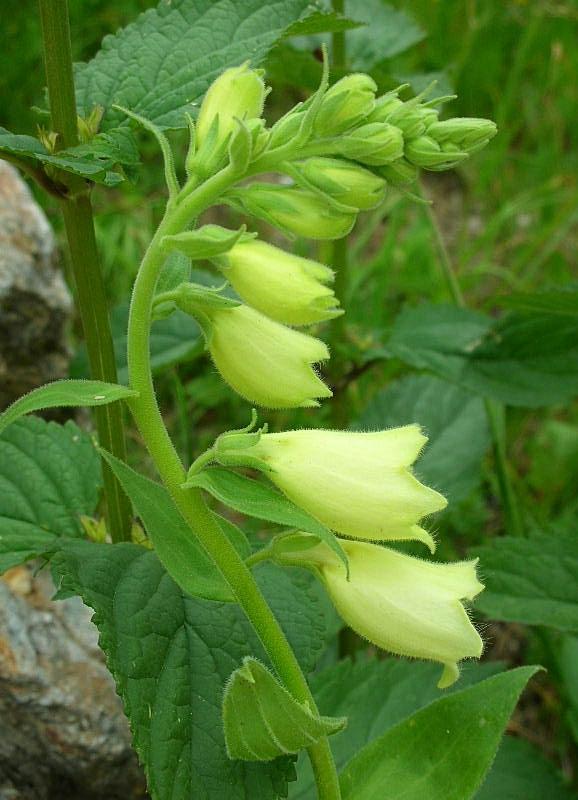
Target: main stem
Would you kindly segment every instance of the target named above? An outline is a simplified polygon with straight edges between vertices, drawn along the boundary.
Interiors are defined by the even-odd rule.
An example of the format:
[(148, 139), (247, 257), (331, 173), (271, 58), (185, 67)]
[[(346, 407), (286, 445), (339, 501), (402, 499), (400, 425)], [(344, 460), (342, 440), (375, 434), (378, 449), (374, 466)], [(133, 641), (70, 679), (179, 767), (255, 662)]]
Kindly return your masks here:
[[(511, 481), (507, 458), (505, 436), (505, 407), (501, 404), (486, 398), (485, 403), (486, 413), (491, 431), (501, 499), (508, 532), (517, 535), (521, 535), (523, 531), (521, 518), (514, 490)], [(466, 308), (466, 302), (460, 288), (444, 238), (431, 204), (427, 202), (425, 207), (429, 222), (435, 237), (440, 261), (450, 294), (455, 305), (462, 308)], [(428, 200), (421, 185), (419, 193), (423, 200)]]
[[(72, 176), (65, 176), (69, 194), (60, 201), (70, 253), (77, 303), (87, 347), (91, 376), (95, 379), (113, 383), (118, 381), (104, 286), (99, 261), (91, 202), (83, 180)], [(78, 145), (77, 116), (74, 90), (68, 9), (67, 0), (39, 0), (52, 127), (58, 135), (57, 147), (66, 148)], [(130, 539), (131, 512), (130, 503), (110, 469), (103, 460), (102, 466), (109, 532), (114, 542)], [(96, 427), (101, 445), (122, 460), (126, 459), (121, 404), (115, 403), (95, 409)]]
[[(199, 489), (182, 490), (181, 486), (185, 479), (185, 471), (165, 426), (156, 398), (151, 371), (149, 345), (152, 305), (158, 276), (164, 260), (161, 244), (163, 236), (180, 232), (234, 182), (233, 174), (226, 168), (186, 196), (182, 194), (171, 202), (142, 262), (133, 290), (128, 331), (128, 357), (130, 384), (140, 395), (131, 402), (131, 411), (163, 481), (184, 518), (218, 568), (257, 633), (277, 672), (287, 688), (299, 702), (307, 703), (312, 710), (316, 709), (315, 702), (298, 662), (279, 624), (264, 598), (250, 570), (211, 515)], [(308, 749), (316, 780), (319, 800), (337, 800), (341, 797), (338, 777), (328, 740), (325, 738)]]

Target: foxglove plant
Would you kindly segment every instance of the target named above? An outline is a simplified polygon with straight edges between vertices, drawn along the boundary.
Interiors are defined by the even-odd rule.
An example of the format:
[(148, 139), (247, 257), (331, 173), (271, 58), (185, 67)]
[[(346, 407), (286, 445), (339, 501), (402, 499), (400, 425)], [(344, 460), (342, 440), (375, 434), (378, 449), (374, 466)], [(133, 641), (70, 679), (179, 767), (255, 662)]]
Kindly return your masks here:
[[(321, 717), (304, 674), (252, 573), (266, 559), (285, 567), (306, 567), (321, 580), (343, 621), (378, 647), (397, 654), (439, 662), (444, 667), (438, 686), (447, 687), (457, 679), (461, 659), (480, 656), (483, 645), (462, 603), (481, 591), (474, 562), (442, 564), (411, 557), (380, 543), (415, 539), (435, 551), (435, 541), (422, 520), (447, 505), (441, 494), (419, 482), (410, 470), (427, 439), (416, 425), (371, 433), (318, 430), (269, 432), (253, 423), (241, 431), (226, 431), (187, 468), (180, 460), (159, 409), (151, 370), (150, 331), (153, 319), (179, 309), (198, 321), (210, 356), (223, 379), (249, 403), (272, 409), (314, 407), (333, 393), (316, 370), (330, 357), (326, 343), (300, 328), (328, 321), (343, 313), (331, 288), (332, 269), (269, 244), (244, 228), (232, 231), (216, 225), (196, 225), (202, 213), (221, 203), (273, 225), (287, 235), (327, 241), (347, 235), (361, 211), (378, 205), (389, 186), (409, 186), (420, 169), (450, 169), (486, 144), (496, 131), (488, 120), (464, 119), (439, 122), (436, 103), (417, 98), (404, 103), (396, 90), (376, 99), (375, 81), (363, 73), (344, 77), (329, 88), (326, 66), (319, 90), (268, 129), (262, 116), (268, 91), (261, 72), (245, 64), (225, 71), (207, 91), (196, 124), (189, 119), (190, 139), (184, 182), (178, 181), (168, 140), (154, 125), (128, 109), (119, 109), (155, 134), (164, 156), (168, 196), (165, 214), (145, 254), (134, 285), (128, 329), (129, 387), (85, 387), (89, 406), (125, 399), (180, 520), (189, 527), (184, 537), (171, 525), (151, 538), (161, 562), (179, 586), (189, 593), (238, 602), (255, 630), (277, 675), (250, 661), (235, 670), (225, 691), (223, 720), (229, 756), (245, 760), (266, 760), (306, 748), (312, 761), (319, 798), (335, 800), (342, 795), (327, 736), (341, 730), (344, 721)], [(276, 537), (266, 547), (244, 558), (228, 534), (226, 523), (209, 511), (201, 486), (213, 462), (226, 470), (249, 466), (258, 470), (325, 532), (291, 530)], [(186, 281), (157, 293), (157, 284), (167, 258), (176, 251), (193, 260), (209, 259), (238, 295)], [(200, 544), (225, 588), (218, 596), (196, 585), (187, 561), (192, 539)], [(52, 384), (33, 399), (20, 400), (4, 417), (5, 424), (26, 411), (66, 402), (66, 391)], [(292, 183), (275, 184), (259, 177), (277, 172)], [(122, 482), (122, 465), (106, 455)], [(254, 719), (245, 735), (240, 719)], [(292, 720), (289, 736), (285, 718)]]

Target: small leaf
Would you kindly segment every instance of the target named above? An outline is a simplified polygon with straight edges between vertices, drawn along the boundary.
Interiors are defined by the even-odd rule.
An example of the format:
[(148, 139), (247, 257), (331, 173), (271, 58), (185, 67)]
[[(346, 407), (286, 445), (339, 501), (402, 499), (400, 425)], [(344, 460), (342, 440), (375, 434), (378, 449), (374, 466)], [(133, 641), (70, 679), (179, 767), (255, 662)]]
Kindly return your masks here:
[(526, 683), (538, 668), (529, 665), (500, 674), (468, 688), (438, 700), (397, 725), (359, 752), (348, 764), (340, 776), (344, 800), (424, 800), (469, 800), (475, 793), (493, 760), (506, 724)]
[(364, 22), (350, 19), (336, 12), (315, 11), (303, 19), (297, 21), (288, 27), (285, 32), (283, 38), (288, 38), (298, 36), (303, 36), (327, 32), (332, 33), (354, 29), (364, 25)]
[(312, 714), (308, 707), (299, 703), (281, 684), (262, 663), (251, 657), (246, 657), (242, 666), (234, 671), (225, 689), (223, 704), (223, 717), (227, 752), (230, 758), (248, 761), (270, 761), (282, 755), (294, 754), (316, 742), (321, 738), (338, 732), (346, 726), (346, 718), (335, 719)]
[[(229, 587), (215, 565), (183, 519), (168, 492), (164, 487), (139, 474), (104, 450), (100, 450), (131, 500), (143, 523), (160, 561), (177, 584), (188, 594), (214, 600), (234, 601)], [(239, 549), (243, 558), (250, 554), (251, 548), (239, 529), (217, 517), (216, 521), (220, 524), (227, 535), (234, 531), (233, 544)]]
[(15, 401), (5, 412), (0, 415), (0, 432), (19, 418), (25, 415), (37, 411), (57, 407), (86, 406), (90, 407), (106, 405), (119, 400), (137, 396), (137, 392), (127, 387), (95, 380), (58, 380), (35, 389)]
[(190, 279), (191, 271), (191, 259), (179, 251), (175, 250), (169, 254), (164, 264), (157, 283), (156, 290), (157, 295), (164, 292), (173, 290), (182, 283), (186, 282)]
[(491, 545), (476, 548), (474, 552), (481, 560), (485, 590), (476, 602), (476, 607), (492, 619), (535, 625), (541, 625), (569, 632), (578, 632), (578, 542), (574, 530), (564, 534), (554, 533), (550, 535), (534, 534), (527, 538), (502, 537), (494, 539)]
[(221, 502), (241, 513), (291, 528), (295, 528), (315, 535), (322, 541), (329, 545), (347, 567), (347, 557), (334, 534), (315, 519), (278, 492), (269, 485), (219, 467), (211, 467), (189, 478), (187, 485), (202, 488)]
[(82, 431), (72, 422), (61, 425), (46, 422), (35, 416), (17, 421), (0, 435), (0, 495), (2, 499), (0, 514), (0, 573), (41, 554), (59, 537), (80, 537), (84, 534), (79, 518), (94, 515), (101, 485), (100, 459), (89, 435)]
[[(163, 248), (168, 252), (178, 250), (193, 260), (209, 259), (228, 252), (245, 234), (246, 229), (244, 225), (238, 230), (230, 230), (214, 224), (209, 224), (196, 229), (169, 236), (165, 236), (162, 241)], [(246, 236), (251, 239), (255, 234)]]

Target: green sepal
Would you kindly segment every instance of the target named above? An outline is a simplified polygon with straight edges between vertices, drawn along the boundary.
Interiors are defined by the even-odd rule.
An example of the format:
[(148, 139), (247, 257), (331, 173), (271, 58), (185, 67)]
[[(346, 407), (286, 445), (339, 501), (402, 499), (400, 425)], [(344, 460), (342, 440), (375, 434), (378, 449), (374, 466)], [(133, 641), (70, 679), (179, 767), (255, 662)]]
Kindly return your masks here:
[(229, 758), (247, 761), (269, 761), (283, 755), (296, 754), (324, 737), (341, 731), (347, 724), (347, 718), (322, 717), (312, 712), (306, 704), (299, 703), (281, 684), (264, 665), (254, 658), (247, 657), (240, 668), (234, 671), (225, 689), (223, 700), (223, 717), (226, 747)]
[(225, 308), (232, 308), (242, 304), (238, 301), (220, 294), (222, 287), (212, 288), (189, 282), (181, 284), (172, 291), (159, 295), (155, 299), (156, 306), (162, 307), (166, 302), (171, 301), (182, 311), (195, 319), (198, 323), (203, 333), (207, 348), (210, 343), (212, 335), (212, 311)]
[(214, 224), (209, 224), (197, 229), (163, 237), (162, 242), (162, 248), (167, 253), (177, 250), (183, 253), (193, 260), (209, 259), (227, 253), (240, 239), (249, 240), (256, 237), (257, 233), (247, 233), (246, 226), (242, 226), (237, 230), (233, 231)]
[(238, 126), (231, 136), (229, 141), (228, 152), (230, 165), (236, 175), (245, 175), (253, 155), (253, 137), (247, 125), (241, 120), (236, 119)]

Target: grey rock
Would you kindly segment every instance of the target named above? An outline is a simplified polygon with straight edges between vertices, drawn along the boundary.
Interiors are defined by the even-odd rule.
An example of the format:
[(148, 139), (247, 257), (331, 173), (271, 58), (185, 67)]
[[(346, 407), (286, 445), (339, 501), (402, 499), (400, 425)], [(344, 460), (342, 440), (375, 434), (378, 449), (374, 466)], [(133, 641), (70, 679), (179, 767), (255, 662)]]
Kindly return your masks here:
[(73, 307), (70, 293), (57, 266), (58, 258), (54, 235), (47, 219), (16, 170), (4, 161), (0, 161), (0, 408), (5, 407), (22, 394), (46, 382), (66, 375), (69, 358), (66, 342), (65, 329)]
[(52, 603), (54, 589), (47, 570), (33, 579), (30, 566), (10, 570), (0, 582), (0, 800), (128, 800), (146, 797), (145, 782), (131, 746), (128, 725), (113, 683), (97, 644), (97, 632), (90, 619), (92, 614), (77, 597)]

